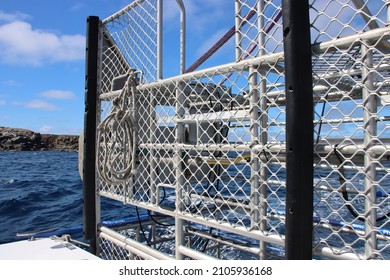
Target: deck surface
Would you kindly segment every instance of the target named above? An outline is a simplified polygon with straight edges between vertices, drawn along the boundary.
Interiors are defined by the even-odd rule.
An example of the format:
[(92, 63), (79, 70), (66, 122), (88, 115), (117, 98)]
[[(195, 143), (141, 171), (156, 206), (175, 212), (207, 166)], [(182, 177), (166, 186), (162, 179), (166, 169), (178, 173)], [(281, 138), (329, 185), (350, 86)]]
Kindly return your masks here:
[(68, 242), (60, 240), (53, 240), (49, 238), (45, 238), (43, 239), (31, 240), (27, 240), (3, 244), (0, 245), (0, 260), (99, 260), (99, 258), (92, 254)]

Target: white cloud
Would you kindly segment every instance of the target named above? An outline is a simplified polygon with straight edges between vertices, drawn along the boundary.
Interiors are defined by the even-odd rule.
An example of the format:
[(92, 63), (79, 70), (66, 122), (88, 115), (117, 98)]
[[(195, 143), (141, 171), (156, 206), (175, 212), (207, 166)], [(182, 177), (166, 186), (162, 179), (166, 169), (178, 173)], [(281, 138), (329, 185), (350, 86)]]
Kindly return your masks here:
[(11, 87), (17, 87), (23, 85), (21, 82), (14, 80), (6, 80), (2, 82), (3, 85)]
[[(15, 15), (2, 13), (0, 17), (9, 19), (7, 23), (0, 25), (0, 63), (39, 66), (45, 63), (52, 63), (64, 61), (75, 61), (84, 59), (85, 53), (85, 37), (81, 35), (60, 35), (47, 31), (33, 28), (31, 24), (16, 17)], [(15, 20), (11, 21), (13, 17)]]
[(2, 99), (0, 99), (0, 106), (4, 106), (6, 103), (6, 101)]
[(19, 12), (11, 13), (5, 13), (5, 12), (0, 10), (0, 21), (13, 22), (11, 21), (22, 20), (30, 19), (31, 17), (28, 15), (24, 13)]
[(85, 3), (81, 2), (77, 2), (79, 3), (76, 3), (70, 7), (70, 10), (73, 11), (78, 11), (84, 8), (85, 7)]
[(58, 110), (58, 107), (52, 104), (45, 101), (39, 100), (34, 100), (25, 104), (26, 107), (35, 109), (50, 110), (48, 111)]
[[(186, 27), (189, 29), (193, 29), (199, 32), (202, 32), (223, 17), (229, 16), (233, 16), (234, 20), (234, 14), (230, 15), (226, 15), (226, 10), (230, 8), (234, 10), (234, 1), (218, 0), (183, 0), (185, 7), (187, 19), (188, 23), (192, 22), (195, 24), (190, 24)], [(175, 24), (179, 25), (180, 10), (175, 0), (169, 1), (164, 1), (164, 20), (169, 22), (169, 24)]]
[(38, 131), (41, 133), (48, 133), (53, 131), (53, 127), (52, 127), (48, 125), (45, 125), (41, 127), (41, 129), (40, 127)]
[(68, 100), (75, 99), (75, 95), (74, 93), (70, 91), (56, 90), (48, 90), (50, 91), (46, 91), (39, 94), (39, 96), (50, 99), (64, 99)]
[(27, 108), (37, 109), (51, 111), (59, 110), (60, 109), (56, 106), (48, 102), (41, 100), (32, 100), (32, 101), (24, 103), (23, 102), (19, 102), (17, 101), (12, 103), (13, 105), (26, 107)]

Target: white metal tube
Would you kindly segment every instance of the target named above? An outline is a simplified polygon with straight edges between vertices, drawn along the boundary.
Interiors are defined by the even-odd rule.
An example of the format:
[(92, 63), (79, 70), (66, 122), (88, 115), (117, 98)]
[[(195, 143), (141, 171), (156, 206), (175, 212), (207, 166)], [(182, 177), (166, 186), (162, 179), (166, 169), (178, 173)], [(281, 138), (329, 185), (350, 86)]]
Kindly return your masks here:
[[(182, 166), (183, 164), (182, 149), (177, 145), (174, 151), (175, 153), (174, 157), (175, 161), (174, 168), (175, 168), (176, 190), (176, 209), (180, 211), (184, 211), (184, 194), (185, 180)], [(176, 239), (175, 243), (176, 249), (176, 259), (182, 260), (184, 257), (179, 248), (181, 246), (185, 243), (184, 236), (184, 224), (183, 220), (179, 217), (175, 215), (175, 229)], [(185, 103), (185, 97), (183, 91), (182, 84), (178, 82), (176, 92), (176, 115), (179, 119), (184, 117), (185, 111), (184, 105)], [(183, 143), (185, 135), (184, 124), (180, 123), (176, 123), (176, 137), (175, 141), (178, 143)]]
[[(152, 147), (149, 151), (150, 173), (149, 180), (150, 192), (150, 200), (152, 204), (157, 206), (159, 202), (159, 190), (156, 186), (158, 176), (157, 175), (156, 151), (153, 146)], [(149, 139), (152, 144), (156, 142), (157, 138), (156, 111), (156, 105), (155, 96), (152, 94), (150, 94), (149, 113), (150, 136)], [(156, 226), (152, 224), (152, 240), (154, 241), (156, 238)], [(152, 215), (156, 214), (153, 211), (151, 214)]]
[(180, 11), (180, 72), (182, 75), (185, 71), (186, 67), (186, 13), (184, 4), (182, 0), (176, 0), (178, 5), (179, 5)]
[[(346, 170), (352, 170), (363, 171), (364, 169), (364, 167), (353, 165), (345, 165), (342, 167)], [(314, 167), (317, 168), (322, 168), (335, 169), (339, 168), (335, 165), (333, 164), (320, 164), (316, 165), (315, 163)], [(381, 172), (390, 173), (390, 168), (388, 168), (376, 167), (376, 171), (379, 172)]]
[(348, 36), (342, 37), (312, 45), (312, 49), (313, 53), (318, 54), (331, 52), (338, 49), (346, 49), (350, 48), (352, 44), (358, 42), (356, 41), (376, 42), (379, 40), (388, 40), (390, 33), (390, 27), (386, 26), (386, 27), (379, 28), (355, 34)]
[(103, 20), (102, 19), (102, 24), (104, 25), (111, 21), (112, 21), (126, 13), (130, 10), (133, 9), (144, 2), (146, 0), (134, 0), (133, 2), (125, 7), (119, 11)]
[[(314, 226), (316, 227), (333, 230), (334, 231), (336, 230), (340, 232), (345, 233), (351, 234), (355, 236), (358, 235), (363, 239), (365, 236), (365, 231), (352, 228), (351, 228), (344, 226), (337, 226), (328, 224), (326, 221), (323, 221), (319, 223), (315, 223)], [(376, 237), (380, 240), (387, 241), (388, 239), (388, 237), (383, 235), (379, 235)]]
[(185, 82), (196, 79), (201, 79), (208, 75), (211, 76), (218, 74), (219, 75), (226, 74), (238, 70), (247, 70), (251, 66), (256, 66), (260, 65), (268, 69), (270, 64), (274, 64), (278, 62), (282, 62), (283, 52), (276, 53), (272, 53), (265, 55), (261, 57), (256, 57), (251, 59), (247, 59), (242, 61), (229, 63), (219, 66), (213, 67), (203, 70), (199, 70), (181, 75), (165, 79), (161, 81), (140, 85), (138, 89), (141, 91), (156, 88), (164, 88), (176, 83), (178, 81)]
[[(259, 102), (260, 110), (260, 144), (264, 146), (268, 143), (268, 109), (267, 86), (266, 71), (260, 71)], [(261, 198), (260, 211), (261, 220), (260, 223), (260, 231), (267, 231), (267, 220), (264, 218), (267, 217), (267, 210), (268, 206), (267, 199), (267, 180), (268, 176), (267, 161), (267, 156), (263, 160), (259, 155), (258, 158), (260, 165), (261, 163), (260, 174), (260, 187), (259, 189)], [(259, 0), (257, 5), (258, 23), (258, 28), (259, 36), (258, 40), (259, 56), (263, 56), (266, 53), (265, 38), (266, 35), (264, 30), (265, 24), (265, 17), (264, 13), (265, 5), (265, 0)], [(267, 245), (265, 241), (260, 241), (260, 259), (267, 259)]]
[(157, 5), (157, 80), (159, 80), (163, 78), (163, 0), (158, 0)]
[(386, 10), (387, 14), (387, 24), (389, 24), (390, 22), (390, 1), (388, 0), (386, 0), (386, 6), (387, 12)]
[[(127, 203), (127, 204), (137, 206), (142, 208), (148, 210), (154, 211), (171, 217), (175, 217), (174, 209), (169, 209), (160, 207), (156, 207), (156, 206), (149, 203), (142, 202), (137, 200), (129, 200)], [(106, 192), (100, 192), (101, 195), (106, 197), (109, 198), (123, 202), (121, 200), (115, 199), (118, 198), (114, 196), (110, 193)]]
[(211, 260), (213, 261), (218, 259), (200, 252), (189, 248), (182, 245), (180, 245), (177, 249), (181, 254), (189, 257), (193, 259), (200, 260)]
[[(150, 173), (149, 179), (150, 183), (150, 197), (152, 205), (157, 203), (157, 194), (158, 190), (156, 190), (156, 186), (155, 186), (157, 179), (157, 168), (156, 157), (155, 155), (156, 153), (153, 145), (152, 144), (149, 150)], [(157, 131), (156, 118), (155, 119), (156, 113), (156, 105), (155, 96), (151, 94), (150, 93), (149, 114), (150, 138), (150, 143), (154, 144), (156, 141), (157, 137), (156, 135)]]
[[(259, 141), (259, 125), (258, 121), (259, 103), (259, 94), (257, 80), (258, 72), (251, 66), (249, 71), (250, 99), (250, 126), (251, 142), (251, 146), (258, 145)], [(259, 229), (260, 213), (259, 196), (260, 166), (259, 159), (252, 150), (251, 152), (251, 162), (250, 160), (251, 170), (250, 180), (251, 186), (251, 201), (250, 205), (252, 209), (251, 210), (251, 227), (255, 229)]]
[(321, 246), (316, 246), (313, 251), (314, 254), (326, 257), (337, 260), (357, 260), (364, 259), (364, 257), (360, 255), (355, 253), (351, 253), (343, 252), (343, 251), (336, 248)]
[(363, 0), (352, 0), (353, 3), (357, 9), (361, 11), (362, 12), (358, 13), (363, 19), (369, 28), (372, 29), (379, 28), (379, 26), (377, 22), (373, 20), (373, 16), (371, 12), (366, 4)]
[(258, 25), (257, 27), (258, 31), (258, 46), (259, 50), (258, 55), (261, 56), (265, 54), (265, 29), (264, 31), (265, 24), (265, 20), (264, 11), (265, 1), (263, 0), (259, 0), (257, 4), (257, 11), (258, 19), (257, 17)]
[(373, 62), (373, 52), (369, 45), (363, 44), (361, 45), (362, 55), (362, 60), (363, 64), (362, 69), (362, 81), (364, 85), (363, 90), (363, 104), (365, 108), (363, 113), (364, 121), (364, 146), (367, 151), (364, 156), (364, 167), (365, 171), (364, 184), (364, 188), (366, 195), (364, 211), (366, 215), (365, 226), (365, 233), (366, 239), (365, 252), (366, 258), (372, 257), (377, 248), (376, 226), (377, 212), (375, 208), (376, 202), (376, 165), (375, 160), (372, 159), (372, 155), (368, 153), (368, 149), (375, 145), (373, 141), (375, 139), (377, 132), (377, 124), (376, 120), (377, 114), (376, 94), (373, 90), (373, 81), (374, 77), (372, 72)]
[(241, 32), (242, 20), (242, 16), (241, 11), (242, 5), (240, 0), (236, 0), (235, 3), (235, 38), (236, 40), (235, 45), (236, 61), (239, 61), (242, 54), (242, 36)]
[[(261, 111), (260, 120), (260, 143), (262, 146), (266, 146), (268, 141), (268, 131), (269, 127), (268, 122), (268, 100), (266, 94), (266, 85), (267, 81), (265, 72), (261, 72), (260, 79), (260, 113)], [(268, 201), (267, 188), (268, 170), (267, 165), (270, 161), (265, 154), (265, 157), (260, 155), (257, 157), (261, 160), (260, 179), (261, 180), (260, 191), (261, 198), (260, 211), (261, 217), (260, 230), (265, 231), (267, 230), (267, 220), (263, 218), (266, 217), (267, 213), (268, 204), (267, 199)], [(267, 246), (265, 242), (260, 242), (260, 248), (261, 252), (260, 257), (262, 259), (267, 259)]]
[[(188, 117), (188, 116), (182, 119), (178, 119), (173, 116), (169, 118), (167, 116), (163, 119), (158, 119), (157, 123), (164, 125), (167, 125), (171, 123), (197, 124), (198, 127), (201, 123), (224, 122), (243, 122), (248, 121), (251, 119), (249, 111), (250, 111), (250, 107), (249, 109), (235, 110), (230, 110), (217, 113), (204, 113), (194, 114)], [(342, 118), (327, 119), (325, 124), (335, 123), (362, 122), (365, 120), (362, 118), (353, 118), (346, 116)], [(264, 124), (263, 128), (269, 125), (270, 126), (283, 126), (287, 123), (280, 121), (282, 122), (278, 122), (272, 121), (270, 123), (266, 123), (267, 119), (263, 118), (265, 122), (260, 122)], [(270, 107), (275, 107), (270, 104), (266, 103), (268, 95), (261, 95), (263, 103), (262, 102), (263, 107), (267, 108), (266, 104)], [(380, 117), (378, 115), (377, 120), (382, 122), (390, 120), (390, 116), (386, 116)], [(231, 125), (230, 127), (247, 127), (251, 124), (246, 123), (242, 124)], [(332, 94), (328, 94), (328, 102), (335, 101), (331, 98), (329, 98)], [(316, 124), (320, 121), (318, 120), (314, 120), (313, 123)], [(345, 96), (346, 100), (350, 98)], [(265, 130), (264, 134), (268, 133)], [(262, 110), (259, 111), (263, 112)]]
[(211, 220), (201, 217), (196, 217), (190, 214), (181, 213), (176, 214), (183, 219), (192, 222), (200, 224), (225, 231), (244, 236), (258, 240), (262, 240), (267, 242), (276, 244), (284, 246), (284, 235), (277, 234), (268, 232), (263, 232), (259, 230), (254, 230), (250, 231), (245, 227), (241, 226), (231, 225), (230, 223), (226, 222)]
[[(160, 187), (169, 188), (175, 189), (176, 187), (177, 186), (170, 184), (161, 183), (157, 184), (157, 187), (160, 188)], [(171, 159), (166, 159), (169, 160)]]
[[(386, 144), (372, 146), (365, 150), (365, 148), (363, 144), (349, 144), (347, 145), (341, 146), (337, 148), (338, 152), (344, 155), (364, 155), (368, 154), (374, 157), (389, 155), (390, 153), (390, 145), (384, 145)], [(321, 154), (327, 154), (333, 151), (334, 151), (334, 147), (331, 145), (324, 144), (322, 145), (317, 145), (316, 148), (316, 153)]]
[[(317, 74), (312, 78), (315, 80), (326, 80), (331, 79), (340, 78), (348, 74), (352, 76), (361, 75), (362, 73), (362, 69), (360, 68), (361, 69), (356, 69), (342, 70), (332, 73)], [(374, 66), (376, 72), (388, 71), (390, 69), (390, 65), (387, 63), (381, 63)], [(361, 91), (362, 88), (358, 85), (354, 85), (354, 87), (351, 87), (351, 90), (356, 91), (354, 90)], [(337, 90), (339, 91), (335, 91), (335, 93), (340, 92), (345, 92), (342, 90)], [(377, 84), (377, 86), (381, 86), (381, 84)]]

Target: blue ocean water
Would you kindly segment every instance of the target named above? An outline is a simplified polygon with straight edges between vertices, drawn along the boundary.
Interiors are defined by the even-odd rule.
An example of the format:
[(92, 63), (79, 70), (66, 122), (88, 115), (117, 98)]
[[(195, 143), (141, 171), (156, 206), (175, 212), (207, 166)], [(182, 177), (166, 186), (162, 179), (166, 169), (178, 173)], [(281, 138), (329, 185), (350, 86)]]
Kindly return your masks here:
[[(82, 183), (78, 171), (78, 153), (74, 152), (42, 151), (38, 152), (0, 152), (0, 244), (19, 240), (23, 237), (16, 237), (17, 233), (35, 232), (51, 229), (78, 226), (82, 225)], [(114, 211), (124, 211), (119, 202), (104, 200), (104, 207), (110, 208)], [(105, 212), (115, 215), (112, 211)]]

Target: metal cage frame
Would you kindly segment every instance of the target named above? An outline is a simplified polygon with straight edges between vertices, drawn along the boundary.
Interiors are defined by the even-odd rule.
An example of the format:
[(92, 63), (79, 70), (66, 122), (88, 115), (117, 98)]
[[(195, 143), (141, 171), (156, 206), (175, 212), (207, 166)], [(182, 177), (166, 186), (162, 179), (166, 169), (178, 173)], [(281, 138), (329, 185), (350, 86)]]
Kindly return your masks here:
[[(162, 0), (137, 0), (102, 22), (96, 17), (88, 18), (84, 177), (84, 236), (91, 240), (93, 252), (107, 259), (390, 259), (390, 34), (389, 19), (390, 1), (336, 0), (329, 1), (253, 0), (235, 0), (235, 26), (204, 56), (186, 70), (185, 55), (186, 20), (184, 3), (177, 0), (180, 11), (180, 75), (163, 79), (162, 58)], [(120, 201), (129, 206), (135, 219), (112, 225), (101, 225), (99, 200), (101, 196)], [(231, 37), (235, 38), (235, 61), (201, 70), (195, 69)]]

